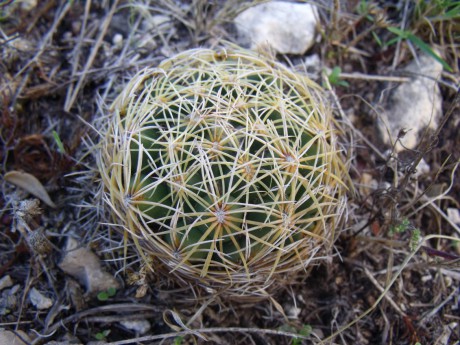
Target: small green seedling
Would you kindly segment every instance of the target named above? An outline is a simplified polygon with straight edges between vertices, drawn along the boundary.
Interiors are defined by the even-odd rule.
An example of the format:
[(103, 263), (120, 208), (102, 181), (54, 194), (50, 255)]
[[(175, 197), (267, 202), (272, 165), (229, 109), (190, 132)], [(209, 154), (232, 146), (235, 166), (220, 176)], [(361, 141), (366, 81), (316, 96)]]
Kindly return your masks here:
[(58, 146), (58, 151), (62, 154), (66, 154), (65, 149), (63, 144), (58, 133), (57, 132), (53, 130), (52, 133), (52, 134), (57, 146)]
[[(312, 327), (308, 324), (304, 324), (300, 330), (294, 326), (288, 325), (285, 324), (280, 327), (279, 328), (280, 331), (295, 333), (303, 337), (309, 337), (312, 331)], [(300, 345), (302, 342), (302, 338), (293, 337), (291, 343), (291, 345)]]
[(407, 218), (404, 218), (399, 224), (391, 226), (390, 228), (389, 235), (392, 236), (396, 234), (400, 234), (405, 232), (409, 230), (411, 231), (411, 237), (409, 243), (409, 247), (411, 251), (415, 251), (420, 241), (421, 235), (421, 233), (419, 229), (412, 226), (410, 222)]
[(335, 66), (332, 70), (330, 74), (328, 75), (328, 79), (331, 85), (335, 85), (339, 86), (348, 87), (349, 85), (350, 84), (346, 81), (341, 79), (340, 76), (341, 72), (341, 68), (337, 66)]
[(115, 296), (116, 292), (116, 288), (111, 287), (111, 288), (107, 289), (109, 290), (99, 292), (97, 296), (98, 300), (101, 301), (106, 301), (111, 297)]
[(395, 234), (400, 234), (406, 231), (410, 226), (410, 221), (406, 218), (396, 225), (392, 225), (390, 228), (390, 233), (389, 231), (390, 236), (393, 236)]
[(174, 338), (174, 343), (172, 344), (177, 345), (181, 345), (183, 341), (184, 338), (182, 336), (178, 336)]
[[(311, 332), (312, 332), (312, 328), (310, 325), (306, 324), (298, 331), (299, 336), (300, 335), (306, 337), (310, 336)], [(298, 338), (293, 338), (291, 344), (294, 345), (300, 345), (302, 341), (302, 339)]]
[(379, 36), (373, 31), (371, 33), (373, 37), (377, 44), (381, 47), (383, 47), (383, 43)]
[(95, 338), (95, 339), (99, 341), (106, 340), (107, 336), (110, 334), (110, 330), (106, 330), (96, 333)]

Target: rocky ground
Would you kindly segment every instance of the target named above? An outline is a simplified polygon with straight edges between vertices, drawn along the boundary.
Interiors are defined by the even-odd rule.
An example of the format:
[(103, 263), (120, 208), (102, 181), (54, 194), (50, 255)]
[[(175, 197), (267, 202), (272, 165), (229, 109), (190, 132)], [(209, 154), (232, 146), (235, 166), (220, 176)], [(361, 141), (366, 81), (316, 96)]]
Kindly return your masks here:
[[(460, 343), (459, 283), (460, 187), (457, 170), (460, 157), (458, 71), (460, 6), (453, 1), (319, 1), (314, 8), (301, 1), (250, 6), (264, 1), (219, 0), (95, 1), (34, 0), (0, 1), (0, 130), (2, 171), (0, 205), (0, 344), (154, 344), (158, 343), (279, 344), (456, 344)], [(323, 84), (339, 121), (347, 128), (346, 138), (355, 193), (350, 193), (345, 224), (329, 262), (314, 268), (308, 278), (301, 275), (263, 303), (240, 303), (194, 295), (192, 290), (181, 290), (160, 277), (149, 277), (135, 261), (126, 272), (119, 246), (123, 242), (101, 204), (101, 187), (94, 159), (94, 144), (100, 140), (98, 129), (109, 114), (107, 108), (134, 73), (188, 48), (221, 46), (230, 42), (275, 55), (277, 60)]]

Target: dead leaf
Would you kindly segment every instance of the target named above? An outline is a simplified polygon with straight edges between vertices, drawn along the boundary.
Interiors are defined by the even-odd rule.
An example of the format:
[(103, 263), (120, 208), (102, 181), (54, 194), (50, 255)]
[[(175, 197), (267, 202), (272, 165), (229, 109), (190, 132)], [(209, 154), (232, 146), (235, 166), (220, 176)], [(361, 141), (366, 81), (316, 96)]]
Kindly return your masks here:
[(56, 208), (56, 206), (51, 199), (40, 181), (34, 176), (28, 173), (17, 171), (10, 171), (4, 175), (4, 180), (19, 187), (43, 201), (44, 203), (53, 208)]
[(13, 286), (13, 282), (10, 276), (8, 274), (0, 279), (0, 291), (6, 288)]

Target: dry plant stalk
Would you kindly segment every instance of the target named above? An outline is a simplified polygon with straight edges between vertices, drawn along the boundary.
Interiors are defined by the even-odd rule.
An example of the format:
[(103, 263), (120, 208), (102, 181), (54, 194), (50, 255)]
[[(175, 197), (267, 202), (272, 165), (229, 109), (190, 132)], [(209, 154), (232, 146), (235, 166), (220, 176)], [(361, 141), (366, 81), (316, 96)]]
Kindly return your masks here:
[(345, 205), (348, 176), (337, 140), (337, 131), (322, 89), (309, 79), (253, 52), (232, 47), (220, 51), (201, 49), (187, 51), (161, 63), (158, 68), (144, 70), (134, 77), (113, 104), (111, 118), (100, 150), (99, 165), (105, 189), (106, 202), (145, 262), (153, 262), (151, 269), (167, 275), (180, 283), (198, 284), (212, 291), (223, 291), (230, 296), (267, 296), (267, 289), (289, 276), (310, 268), (312, 263), (324, 258), (324, 254), (333, 244)]

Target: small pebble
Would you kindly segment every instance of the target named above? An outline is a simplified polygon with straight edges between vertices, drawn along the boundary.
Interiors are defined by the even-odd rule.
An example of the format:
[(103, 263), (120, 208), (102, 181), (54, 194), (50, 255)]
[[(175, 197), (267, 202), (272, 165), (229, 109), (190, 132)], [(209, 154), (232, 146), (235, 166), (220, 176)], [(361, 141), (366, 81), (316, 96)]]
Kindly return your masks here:
[(10, 276), (8, 275), (4, 276), (0, 279), (0, 291), (6, 288), (13, 286), (13, 282)]

